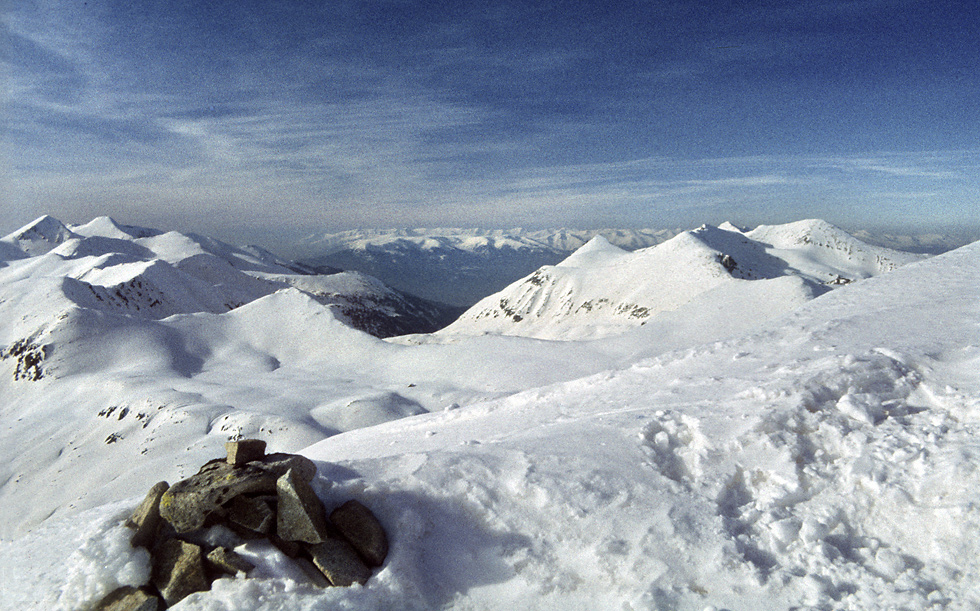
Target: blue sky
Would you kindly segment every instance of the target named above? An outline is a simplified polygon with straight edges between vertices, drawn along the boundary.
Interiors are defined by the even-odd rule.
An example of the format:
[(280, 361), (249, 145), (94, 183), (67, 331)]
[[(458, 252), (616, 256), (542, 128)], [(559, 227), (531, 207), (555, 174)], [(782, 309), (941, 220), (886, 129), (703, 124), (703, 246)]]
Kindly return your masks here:
[(123, 222), (197, 231), (266, 245), (319, 230), (403, 226), (690, 226), (727, 220), (747, 225), (820, 217), (849, 228), (974, 228), (980, 223), (980, 11), (969, 3), (902, 0), (795, 0), (782, 2), (602, 1), (505, 2), (297, 1), (16, 0), (2, 8), (2, 201), (4, 233), (46, 212), (73, 223), (106, 213)]

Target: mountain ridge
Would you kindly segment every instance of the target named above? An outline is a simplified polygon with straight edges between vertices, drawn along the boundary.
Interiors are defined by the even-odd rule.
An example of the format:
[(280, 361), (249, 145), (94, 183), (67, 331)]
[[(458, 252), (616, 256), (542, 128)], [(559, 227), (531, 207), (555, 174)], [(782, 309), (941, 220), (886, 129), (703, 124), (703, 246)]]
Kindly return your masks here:
[(923, 257), (867, 245), (838, 228), (821, 220), (807, 220), (784, 225), (766, 226), (744, 232), (729, 224), (726, 229), (706, 225), (677, 235), (658, 245), (630, 252), (616, 248), (599, 236), (555, 266), (544, 266), (501, 291), (481, 300), (439, 334), (503, 333), (546, 339), (601, 337), (644, 324), (659, 313), (676, 310), (728, 281), (771, 281), (790, 274), (802, 280), (795, 292), (781, 293), (789, 301), (775, 311), (785, 311), (836, 286), (882, 273)]

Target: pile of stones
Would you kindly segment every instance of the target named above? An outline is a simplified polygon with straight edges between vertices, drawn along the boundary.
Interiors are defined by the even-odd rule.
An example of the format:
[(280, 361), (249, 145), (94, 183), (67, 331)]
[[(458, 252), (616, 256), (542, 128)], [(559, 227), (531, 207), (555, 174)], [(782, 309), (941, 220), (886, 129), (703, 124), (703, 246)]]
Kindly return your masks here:
[(209, 590), (213, 580), (225, 575), (247, 574), (255, 567), (230, 548), (209, 544), (207, 533), (216, 526), (227, 527), (243, 540), (266, 539), (294, 561), (315, 583), (323, 587), (364, 584), (372, 573), (372, 568), (383, 565), (388, 549), (387, 536), (377, 519), (364, 505), (352, 499), (328, 513), (310, 485), (317, 467), (304, 456), (278, 453), (266, 455), (264, 440), (241, 440), (226, 443), (227, 457), (207, 462), (196, 475), (170, 486), (165, 482), (156, 483), (126, 523), (134, 532), (131, 545), (149, 549), (152, 560), (151, 582), (139, 588), (127, 586), (114, 591), (98, 604), (96, 611), (156, 611), (168, 608), (192, 593)]

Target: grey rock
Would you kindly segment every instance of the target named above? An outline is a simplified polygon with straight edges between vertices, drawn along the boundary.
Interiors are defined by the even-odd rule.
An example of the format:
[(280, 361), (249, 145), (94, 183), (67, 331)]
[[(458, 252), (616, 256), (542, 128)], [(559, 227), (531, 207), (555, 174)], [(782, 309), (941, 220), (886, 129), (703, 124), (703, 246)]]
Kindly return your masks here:
[(297, 480), (309, 483), (317, 473), (315, 464), (303, 456), (287, 454), (266, 455), (261, 461), (252, 461), (242, 465), (231, 465), (226, 460), (218, 459), (206, 463), (197, 474), (173, 485), (163, 495), (160, 502), (160, 514), (179, 534), (201, 528), (209, 515), (237, 496), (247, 494), (276, 494), (276, 480), (292, 469)]
[(298, 558), (303, 551), (302, 545), (298, 542), (285, 540), (272, 533), (268, 534), (268, 540), (285, 555), (294, 559)]
[(277, 536), (288, 541), (299, 541), (312, 544), (320, 543), (325, 539), (327, 532), (327, 524), (324, 506), (308, 484), (299, 473), (290, 469), (277, 480), (278, 507), (277, 514)]
[(346, 587), (355, 583), (364, 584), (371, 575), (371, 570), (365, 565), (351, 545), (340, 538), (330, 537), (322, 542), (308, 547), (313, 563), (330, 582), (334, 586)]
[(388, 543), (385, 531), (380, 523), (371, 511), (361, 503), (354, 499), (345, 503), (333, 511), (329, 516), (329, 520), (352, 546), (369, 566), (376, 567), (382, 565), (388, 553)]
[(272, 506), (276, 501), (276, 497), (257, 497), (237, 496), (226, 507), (228, 521), (239, 526), (255, 532), (266, 534), (272, 531), (276, 524), (276, 513)]
[(267, 455), (262, 459), (261, 464), (267, 469), (275, 473), (280, 477), (286, 473), (286, 471), (291, 469), (305, 482), (311, 482), (316, 475), (317, 469), (314, 463), (309, 459), (301, 455), (288, 454), (284, 453), (276, 453)]
[(160, 599), (144, 590), (130, 586), (124, 586), (112, 592), (99, 602), (93, 611), (157, 611), (160, 607)]
[(227, 454), (226, 462), (232, 465), (242, 465), (249, 462), (262, 460), (265, 456), (266, 442), (262, 440), (250, 439), (231, 441), (225, 443)]
[(301, 557), (299, 558), (294, 558), (293, 561), (306, 575), (314, 585), (322, 588), (331, 587), (332, 585), (325, 575), (309, 560)]
[(247, 573), (255, 567), (239, 554), (225, 547), (217, 547), (207, 554), (206, 559), (211, 566), (218, 570), (231, 575), (235, 575), (240, 572)]
[(239, 495), (262, 493), (270, 494), (276, 491), (277, 470), (268, 468), (259, 462), (252, 462), (242, 466), (235, 466), (222, 460), (206, 463), (197, 474), (173, 485), (163, 495), (160, 502), (160, 515), (173, 526), (178, 533), (188, 532), (203, 527), (208, 516), (230, 500)]
[(153, 551), (153, 563), (151, 581), (157, 588), (168, 606), (172, 606), (190, 594), (210, 589), (210, 582), (205, 571), (203, 551), (199, 546), (176, 539), (170, 539), (157, 545)]
[(152, 487), (144, 499), (127, 521), (126, 525), (136, 530), (130, 542), (133, 547), (151, 547), (156, 536), (160, 520), (159, 506), (161, 497), (169, 488), (169, 484), (164, 481), (156, 484)]

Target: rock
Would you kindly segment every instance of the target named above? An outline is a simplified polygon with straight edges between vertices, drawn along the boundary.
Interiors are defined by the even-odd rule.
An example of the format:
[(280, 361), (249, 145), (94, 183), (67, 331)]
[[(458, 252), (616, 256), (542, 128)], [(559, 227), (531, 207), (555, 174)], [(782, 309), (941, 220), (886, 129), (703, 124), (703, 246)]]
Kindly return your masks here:
[(226, 507), (228, 520), (234, 524), (258, 533), (271, 533), (276, 524), (276, 513), (272, 506), (276, 501), (276, 497), (267, 496), (260, 497), (237, 496)]
[(130, 586), (124, 586), (114, 591), (107, 596), (95, 607), (94, 611), (157, 611), (160, 607), (160, 598), (144, 590)]
[(131, 540), (131, 546), (136, 547), (151, 547), (156, 536), (160, 520), (159, 506), (161, 497), (169, 488), (169, 484), (164, 481), (154, 485), (142, 502), (127, 521), (126, 525), (136, 530)]
[(275, 493), (278, 476), (276, 470), (269, 469), (259, 462), (254, 462), (241, 466), (233, 466), (224, 461), (214, 461), (207, 463), (196, 475), (172, 485), (163, 495), (160, 502), (160, 515), (172, 525), (178, 533), (188, 532), (203, 527), (208, 516), (233, 498), (242, 494)]
[(235, 575), (240, 572), (247, 573), (255, 567), (239, 554), (225, 547), (217, 547), (207, 554), (206, 558), (210, 566), (218, 570), (231, 575)]
[(303, 548), (301, 544), (293, 541), (284, 540), (273, 533), (268, 534), (268, 540), (286, 556), (294, 559), (298, 558), (303, 551)]
[(250, 439), (245, 440), (231, 441), (225, 443), (227, 454), (226, 463), (233, 465), (243, 465), (249, 462), (262, 460), (265, 455), (266, 442), (262, 440)]
[(155, 546), (153, 553), (152, 582), (157, 588), (168, 606), (172, 606), (190, 594), (211, 589), (205, 570), (202, 547), (176, 539), (170, 539)]
[(311, 581), (315, 585), (321, 588), (332, 587), (331, 583), (323, 573), (309, 560), (305, 558), (294, 558), (293, 561), (304, 573)]
[(304, 456), (285, 454), (266, 455), (261, 461), (252, 461), (242, 465), (231, 465), (226, 460), (216, 459), (204, 465), (197, 474), (173, 485), (163, 495), (160, 502), (160, 515), (175, 528), (178, 534), (201, 528), (209, 515), (237, 496), (247, 494), (276, 494), (276, 480), (292, 469), (297, 479), (307, 484), (316, 474), (316, 465)]
[(334, 586), (346, 587), (355, 583), (364, 584), (371, 575), (371, 571), (362, 561), (352, 546), (340, 538), (331, 537), (326, 539), (321, 543), (308, 547), (313, 563), (330, 582)]
[(277, 480), (278, 505), (276, 534), (281, 538), (290, 541), (299, 541), (312, 544), (320, 543), (325, 539), (327, 532), (327, 525), (324, 507), (308, 483), (297, 472), (290, 469)]
[(296, 472), (300, 479), (308, 483), (312, 481), (316, 474), (317, 469), (314, 463), (305, 456), (281, 453), (276, 453), (265, 456), (261, 463), (264, 467), (275, 473), (280, 477), (285, 474), (287, 470), (291, 469)]
[(358, 501), (352, 499), (330, 513), (329, 520), (355, 549), (368, 566), (376, 567), (382, 565), (388, 553), (388, 542), (384, 529), (370, 510)]

